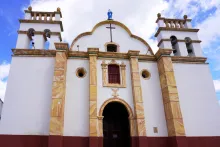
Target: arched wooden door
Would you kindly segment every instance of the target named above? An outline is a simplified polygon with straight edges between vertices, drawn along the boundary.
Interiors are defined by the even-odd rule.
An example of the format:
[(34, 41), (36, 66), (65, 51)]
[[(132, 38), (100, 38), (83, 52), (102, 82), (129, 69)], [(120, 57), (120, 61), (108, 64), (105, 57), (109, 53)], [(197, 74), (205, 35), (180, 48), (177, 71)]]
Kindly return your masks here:
[(131, 139), (130, 134), (129, 115), (127, 110), (125, 106), (123, 104), (116, 102), (109, 102), (105, 107), (103, 111), (103, 117), (104, 115), (103, 122), (103, 143), (104, 147), (130, 147), (130, 145)]

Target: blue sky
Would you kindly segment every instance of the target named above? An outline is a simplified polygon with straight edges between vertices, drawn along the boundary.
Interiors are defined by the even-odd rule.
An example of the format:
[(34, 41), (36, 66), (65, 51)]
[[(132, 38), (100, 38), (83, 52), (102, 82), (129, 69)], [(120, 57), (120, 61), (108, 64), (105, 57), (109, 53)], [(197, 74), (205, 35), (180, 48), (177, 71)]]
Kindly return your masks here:
[(16, 47), (17, 31), (19, 28), (19, 19), (23, 18), (24, 14), (24, 9), (31, 5), (32, 5), (34, 11), (55, 11), (57, 7), (60, 7), (63, 14), (64, 33), (62, 33), (63, 38), (68, 42), (71, 43), (75, 36), (82, 32), (89, 31), (99, 21), (106, 19), (106, 13), (109, 8), (111, 8), (115, 19), (122, 22), (128, 26), (133, 33), (144, 38), (150, 45), (154, 51), (157, 50), (155, 37), (153, 37), (156, 30), (155, 20), (158, 12), (162, 13), (162, 16), (169, 17), (182, 18), (184, 14), (187, 14), (189, 18), (193, 19), (192, 23), (195, 28), (200, 28), (199, 37), (202, 41), (203, 54), (208, 58), (209, 65), (215, 85), (217, 96), (220, 104), (220, 32), (219, 28), (220, 24), (220, 0), (203, 0), (199, 1), (195, 0), (153, 0), (140, 0), (136, 1), (126, 0), (111, 0), (113, 1), (105, 0), (30, 0), (1, 0), (0, 7), (0, 26), (1, 30), (0, 37), (0, 97), (4, 97), (4, 93), (7, 81), (8, 72), (10, 67), (11, 57), (11, 49)]

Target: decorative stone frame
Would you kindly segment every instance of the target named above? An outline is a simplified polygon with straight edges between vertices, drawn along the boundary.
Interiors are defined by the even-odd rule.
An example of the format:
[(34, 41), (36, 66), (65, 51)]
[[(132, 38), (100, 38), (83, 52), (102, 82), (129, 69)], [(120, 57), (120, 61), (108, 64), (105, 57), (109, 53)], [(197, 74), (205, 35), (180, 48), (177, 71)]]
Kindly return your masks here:
[(117, 51), (115, 52), (119, 52), (120, 51), (120, 47), (119, 44), (118, 44), (114, 42), (106, 42), (104, 46), (105, 46), (105, 50), (107, 53), (107, 45), (112, 44), (117, 46)]
[[(104, 59), (101, 65), (102, 67), (102, 76), (103, 86), (106, 87), (113, 87), (122, 88), (126, 88), (126, 68), (125, 68), (126, 66), (123, 61), (121, 64), (118, 64), (114, 59), (112, 60), (111, 61), (111, 62), (107, 64)], [(119, 66), (120, 68), (120, 84), (112, 84), (108, 82), (108, 65), (110, 65), (111, 64), (115, 64)]]
[[(142, 71), (141, 69), (140, 76), (145, 80), (146, 80), (150, 79), (151, 75), (151, 74), (147, 69), (143, 69)], [(148, 72), (149, 76), (146, 78), (145, 79), (142, 75), (143, 72), (146, 72), (144, 71)]]
[[(76, 69), (76, 75), (78, 78), (84, 78), (86, 76), (87, 72), (85, 69), (86, 68), (80, 67)], [(79, 70), (83, 70), (84, 71), (84, 75), (81, 77), (78, 75)]]
[(112, 102), (116, 102), (120, 103), (125, 106), (129, 115), (128, 119), (129, 119), (130, 132), (130, 136), (137, 136), (136, 123), (134, 117), (133, 112), (131, 108), (128, 103), (123, 100), (124, 99), (116, 98), (111, 98), (107, 100), (102, 104), (102, 106), (100, 108), (99, 112), (99, 116), (97, 116), (98, 118), (98, 136), (102, 137), (103, 135), (103, 117), (104, 119), (103, 113), (104, 109), (108, 104)]

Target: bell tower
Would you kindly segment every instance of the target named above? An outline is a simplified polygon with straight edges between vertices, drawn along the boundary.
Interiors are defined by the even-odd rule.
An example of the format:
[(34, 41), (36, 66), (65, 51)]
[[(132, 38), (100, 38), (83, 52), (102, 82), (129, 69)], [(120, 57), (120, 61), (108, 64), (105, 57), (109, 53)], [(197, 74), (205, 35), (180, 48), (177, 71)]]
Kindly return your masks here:
[[(62, 14), (59, 7), (56, 12), (46, 12), (32, 11), (32, 7), (29, 7), (28, 10), (25, 10), (25, 15), (24, 19), (20, 19), (19, 21), (20, 23), (20, 27), (18, 31), (18, 37), (16, 47), (16, 49), (44, 49), (55, 50), (54, 42), (60, 42), (62, 41), (61, 32), (63, 32), (63, 27), (62, 22), (60, 19), (62, 18)], [(49, 45), (46, 47), (45, 43), (48, 42)]]
[(188, 56), (203, 57), (202, 50), (200, 45), (201, 41), (198, 39), (198, 35), (197, 34), (199, 30), (192, 27), (191, 21), (192, 20), (187, 18), (187, 15), (184, 15), (183, 19), (173, 19), (161, 17), (161, 16), (160, 12), (157, 16), (158, 16), (156, 23), (158, 24), (158, 29), (155, 35), (155, 37), (157, 37), (158, 42), (158, 46), (159, 48), (168, 49), (173, 49), (172, 56)]

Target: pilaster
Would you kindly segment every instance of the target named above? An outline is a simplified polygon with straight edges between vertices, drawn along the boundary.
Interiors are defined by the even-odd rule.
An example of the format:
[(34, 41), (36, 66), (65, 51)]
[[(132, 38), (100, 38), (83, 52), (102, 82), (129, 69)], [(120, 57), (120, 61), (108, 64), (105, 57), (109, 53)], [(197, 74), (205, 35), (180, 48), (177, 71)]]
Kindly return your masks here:
[[(172, 49), (159, 49), (157, 53), (156, 52), (156, 56), (158, 60), (158, 67), (160, 79), (160, 83), (162, 92), (164, 108), (166, 118), (168, 134), (170, 136), (185, 136), (185, 132), (183, 120), (181, 111), (180, 106), (178, 92), (174, 74), (173, 66), (171, 57), (170, 55), (172, 51)], [(177, 145), (178, 147), (178, 142)]]
[[(66, 72), (67, 60), (68, 44), (66, 43), (55, 43), (56, 49), (56, 53), (54, 70), (54, 74), (52, 88), (52, 95), (51, 110), (50, 125), (49, 136), (50, 134), (49, 143), (49, 147), (53, 147), (55, 143), (57, 145), (55, 146), (62, 147), (62, 141), (64, 122), (64, 113), (65, 99), (66, 79)], [(56, 137), (56, 139), (53, 138)]]
[[(136, 129), (137, 133), (133, 133), (136, 134), (139, 136), (146, 136), (145, 118), (144, 113), (144, 109), (142, 95), (141, 83), (140, 82), (138, 59), (139, 51), (133, 51), (129, 50), (128, 55), (129, 53), (130, 61), (131, 76), (132, 84), (133, 97), (134, 107), (134, 122), (132, 122), (132, 124), (136, 125)], [(133, 131), (135, 131), (134, 129)]]
[(89, 144), (90, 147), (97, 147), (98, 145), (98, 138), (97, 138), (99, 133), (98, 132), (98, 126), (97, 109), (97, 56), (99, 49), (97, 48), (88, 48), (89, 60), (89, 69), (90, 75), (89, 92), (89, 100), (90, 106), (89, 121), (90, 125), (89, 130), (90, 139)]

